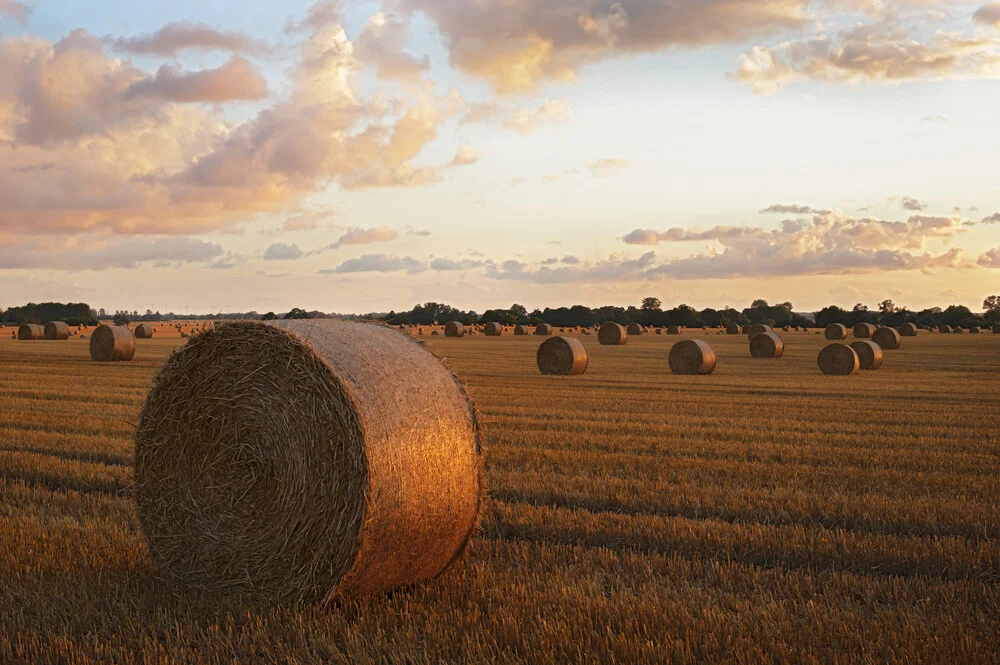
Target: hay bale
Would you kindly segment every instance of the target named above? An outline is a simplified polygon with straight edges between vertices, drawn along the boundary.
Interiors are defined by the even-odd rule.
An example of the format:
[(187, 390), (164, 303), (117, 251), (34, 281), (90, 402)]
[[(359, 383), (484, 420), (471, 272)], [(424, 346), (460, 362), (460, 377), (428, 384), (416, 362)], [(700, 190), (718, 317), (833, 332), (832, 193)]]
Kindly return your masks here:
[(547, 323), (543, 323), (536, 326), (534, 333), (537, 336), (551, 336), (553, 333), (553, 326)]
[(461, 322), (454, 321), (446, 323), (444, 331), (446, 337), (455, 337), (459, 338), (463, 337), (466, 333), (465, 327)]
[(860, 368), (860, 361), (858, 355), (854, 349), (842, 343), (834, 343), (826, 346), (820, 353), (818, 357), (818, 364), (823, 373), (828, 375), (847, 376), (858, 374)]
[(858, 339), (870, 339), (876, 330), (876, 328), (873, 324), (867, 323), (858, 323), (853, 328), (853, 336)]
[(964, 334), (966, 331), (962, 328), (960, 326), (956, 326), (951, 332), (954, 334)]
[(519, 324), (514, 327), (514, 335), (519, 336), (526, 336), (530, 334), (530, 330), (529, 330), (528, 326)]
[(432, 337), (433, 336), (439, 336), (439, 331), (435, 330), (431, 332)]
[(486, 336), (500, 336), (503, 334), (504, 330), (503, 326), (499, 323), (495, 322), (490, 322), (484, 325), (484, 332)]
[(662, 335), (663, 333), (663, 329), (659, 327), (658, 326), (655, 330), (655, 334), (658, 335)]
[(59, 340), (68, 340), (70, 335), (69, 326), (65, 322), (57, 321), (49, 321), (44, 326), (43, 333), (44, 339), (52, 341)]
[(826, 339), (834, 341), (847, 339), (848, 333), (845, 325), (838, 323), (828, 324), (824, 332)]
[(875, 370), (879, 369), (883, 362), (884, 356), (882, 349), (877, 343), (870, 340), (859, 340), (854, 342), (850, 345), (857, 355), (859, 359), (859, 368), (862, 370)]
[(915, 337), (918, 333), (918, 329), (916, 325), (912, 323), (904, 323), (899, 327), (898, 331), (901, 336), (908, 337)]
[(638, 336), (642, 335), (645, 331), (643, 327), (639, 324), (634, 322), (627, 325), (627, 331), (629, 335), (634, 335)]
[(18, 328), (17, 335), (17, 340), (40, 340), (44, 338), (44, 330), (42, 326), (37, 324), (23, 324)]
[(791, 327), (787, 325), (782, 327), (783, 332), (789, 332), (791, 331)]
[(667, 334), (670, 335), (680, 335), (681, 333), (681, 328), (678, 326), (669, 326), (667, 329)]
[(1000, 323), (992, 325), (992, 332), (995, 334), (1000, 334)]
[(774, 332), (768, 332), (753, 336), (750, 340), (750, 349), (752, 357), (759, 358), (780, 358), (783, 354), (784, 346), (782, 338)]
[(737, 335), (741, 334), (741, 327), (737, 324), (731, 323), (727, 325), (725, 333), (728, 335)]
[(140, 521), (155, 566), (168, 578), (195, 588), (223, 589), (269, 600), (310, 602), (382, 592), (435, 577), (461, 554), (475, 525), (480, 502), (480, 432), (475, 409), (454, 375), (419, 343), (381, 326), (333, 320), (310, 321), (238, 322), (199, 335), (166, 362), (146, 400), (136, 433), (134, 490)]
[[(124, 326), (99, 325), (91, 337), (89, 346), (91, 358), (96, 361), (106, 362), (113, 361), (132, 361), (135, 351), (135, 338), (131, 330)], [(181, 336), (187, 336), (183, 332)]]
[(900, 333), (895, 329), (888, 327), (880, 327), (872, 336), (872, 341), (879, 345), (884, 350), (894, 350), (900, 348), (901, 340)]
[(139, 324), (136, 328), (134, 334), (136, 339), (150, 339), (154, 336), (154, 331), (152, 327), (148, 324)]
[(939, 332), (942, 333), (952, 333), (952, 329), (950, 325), (941, 325), (939, 328)]
[(747, 333), (748, 337), (752, 340), (754, 336), (761, 334), (774, 332), (771, 326), (764, 324), (754, 324), (748, 327)]
[(672, 373), (682, 375), (707, 375), (713, 372), (717, 363), (717, 359), (713, 349), (707, 342), (692, 339), (679, 341), (672, 346), (668, 358), (668, 363)]
[(970, 328), (970, 333), (975, 334), (981, 334), (982, 330), (979, 326), (972, 326), (974, 327)]
[(589, 360), (587, 350), (579, 339), (564, 337), (553, 337), (540, 344), (536, 354), (536, 360), (538, 368), (543, 375), (579, 375), (585, 373)]
[(625, 327), (613, 322), (608, 322), (602, 325), (598, 333), (598, 337), (600, 345), (623, 345), (627, 343), (628, 339), (628, 333)]

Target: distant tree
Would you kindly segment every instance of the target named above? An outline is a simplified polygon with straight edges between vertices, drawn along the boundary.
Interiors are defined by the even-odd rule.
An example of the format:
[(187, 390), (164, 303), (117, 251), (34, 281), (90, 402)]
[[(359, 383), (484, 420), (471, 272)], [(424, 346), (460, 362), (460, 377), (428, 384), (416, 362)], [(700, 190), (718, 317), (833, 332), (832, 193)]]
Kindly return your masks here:
[(106, 319), (108, 315), (105, 309), (103, 307), (99, 309), (97, 314), (97, 318), (102, 318)]
[(984, 311), (989, 312), (1000, 313), (1000, 296), (996, 295), (993, 295), (986, 298), (983, 303), (983, 307)]
[(856, 303), (853, 308), (853, 312), (868, 312), (869, 310), (868, 306), (861, 303)]
[(113, 323), (117, 326), (127, 326), (130, 321), (128, 313), (124, 311), (119, 311), (115, 313), (113, 319)]
[(790, 313), (793, 309), (793, 306), (791, 302), (786, 302), (779, 304), (778, 307)]
[(759, 309), (768, 308), (769, 306), (768, 302), (763, 299), (755, 299), (750, 306), (751, 309)]
[(266, 313), (261, 317), (261, 320), (265, 321), (269, 321), (274, 320), (277, 318), (276, 314), (272, 311), (270, 311)]
[(293, 308), (288, 312), (287, 312), (283, 318), (286, 320), (299, 319), (304, 319), (311, 318), (308, 312), (303, 309), (299, 308)]
[(880, 312), (884, 314), (890, 314), (896, 312), (897, 308), (894, 302), (890, 299), (886, 299), (879, 303), (878, 307)]
[(640, 308), (645, 311), (651, 311), (660, 310), (662, 306), (661, 300), (655, 297), (646, 297), (642, 299)]
[(526, 318), (528, 313), (527, 309), (523, 306), (515, 303), (511, 306), (509, 310), (514, 317), (518, 319)]

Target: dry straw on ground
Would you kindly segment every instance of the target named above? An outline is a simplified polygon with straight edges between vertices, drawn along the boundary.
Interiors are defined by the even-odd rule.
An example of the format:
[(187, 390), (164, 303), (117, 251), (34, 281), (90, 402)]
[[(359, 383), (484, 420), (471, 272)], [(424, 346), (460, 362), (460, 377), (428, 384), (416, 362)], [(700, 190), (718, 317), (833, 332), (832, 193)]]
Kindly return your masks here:
[(770, 325), (762, 324), (754, 324), (749, 327), (747, 334), (751, 340), (757, 335), (765, 333), (770, 333), (774, 331)]
[(44, 338), (44, 330), (42, 326), (37, 324), (23, 324), (18, 328), (17, 335), (17, 340), (39, 340)]
[(145, 403), (136, 435), (135, 486), (139, 516), (154, 563), (166, 576), (191, 586), (233, 591), (265, 599), (307, 602), (382, 592), (436, 576), (461, 553), (475, 525), (480, 501), (480, 433), (474, 407), (453, 374), (420, 344), (385, 327), (333, 320), (229, 324), (198, 336), (171, 357), (157, 377)]
[(68, 340), (70, 336), (69, 326), (65, 322), (57, 321), (50, 321), (45, 324), (43, 331), (44, 338), (51, 341), (56, 340)]
[(707, 375), (713, 372), (717, 363), (715, 352), (709, 344), (701, 340), (684, 340), (674, 344), (669, 353), (668, 363), (672, 373), (682, 375)]
[(876, 330), (876, 328), (873, 324), (867, 323), (858, 323), (853, 328), (853, 334), (856, 339), (870, 339)]
[(446, 323), (445, 328), (445, 337), (463, 337), (466, 333), (465, 327), (462, 323), (455, 321)]
[(872, 336), (872, 341), (879, 345), (884, 350), (894, 350), (900, 348), (901, 340), (900, 333), (893, 328), (885, 327), (880, 327)]
[(582, 374), (586, 371), (589, 360), (588, 353), (582, 342), (576, 338), (562, 337), (553, 337), (541, 343), (537, 351), (536, 358), (537, 365), (541, 373), (547, 375), (577, 375)]
[(485, 324), (484, 329), (484, 334), (488, 336), (502, 336), (504, 329), (502, 325), (497, 322), (490, 322)]
[(846, 326), (839, 323), (832, 323), (827, 326), (825, 330), (825, 336), (827, 340), (843, 340), (847, 338), (848, 334)]
[(598, 333), (598, 337), (600, 345), (622, 345), (627, 343), (628, 337), (628, 333), (624, 326), (611, 322), (607, 322), (602, 325)]
[(750, 341), (750, 349), (752, 357), (757, 358), (779, 358), (783, 355), (784, 347), (782, 338), (778, 334), (771, 332), (754, 335)]
[(549, 324), (544, 323), (538, 325), (535, 329), (534, 334), (540, 336), (549, 336), (553, 334), (553, 326)]
[(828, 375), (847, 376), (857, 374), (860, 368), (860, 360), (854, 349), (842, 343), (832, 343), (822, 349), (818, 357), (818, 364), (823, 373)]
[(880, 368), (883, 362), (884, 356), (882, 349), (877, 343), (870, 340), (859, 340), (854, 342), (850, 345), (857, 355), (859, 359), (859, 368), (862, 370), (876, 370)]
[(644, 334), (644, 328), (639, 324), (634, 322), (628, 324), (627, 331), (629, 335), (634, 335), (638, 336)]
[[(135, 351), (135, 338), (131, 330), (124, 326), (116, 326), (100, 325), (94, 332), (90, 340), (89, 346), (91, 358), (97, 361), (105, 362), (110, 361), (129, 361), (133, 359)], [(187, 337), (187, 333), (182, 333), (181, 337)]]
[(139, 324), (135, 329), (134, 334), (137, 339), (150, 339), (154, 336), (154, 331), (152, 327), (148, 324)]
[(918, 333), (918, 329), (916, 325), (912, 323), (905, 323), (900, 326), (898, 331), (901, 336), (908, 337), (915, 337)]

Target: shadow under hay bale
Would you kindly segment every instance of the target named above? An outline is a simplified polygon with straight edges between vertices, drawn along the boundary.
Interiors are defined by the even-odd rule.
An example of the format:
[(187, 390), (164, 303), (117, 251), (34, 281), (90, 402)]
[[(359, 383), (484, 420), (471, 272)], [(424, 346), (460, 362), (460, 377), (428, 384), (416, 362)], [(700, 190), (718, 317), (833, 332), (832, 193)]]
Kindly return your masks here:
[(712, 373), (716, 367), (717, 361), (716, 354), (709, 344), (701, 340), (684, 340), (674, 344), (669, 352), (668, 363), (672, 373), (682, 375), (707, 375)]
[(824, 374), (839, 376), (849, 376), (857, 374), (860, 369), (860, 360), (854, 349), (842, 343), (835, 343), (827, 345), (818, 355), (818, 366)]
[(876, 370), (880, 368), (883, 362), (884, 356), (882, 349), (877, 343), (870, 340), (859, 340), (850, 344), (851, 348), (857, 353), (859, 360), (859, 368), (862, 370)]
[[(103, 362), (129, 361), (133, 359), (135, 351), (135, 338), (131, 330), (124, 326), (116, 326), (100, 325), (92, 334), (89, 345), (90, 355), (93, 360)], [(183, 332), (182, 337), (187, 336)]]
[(751, 356), (755, 358), (780, 358), (783, 354), (784, 346), (782, 338), (778, 334), (771, 332), (756, 335), (750, 339), (750, 348)]
[(579, 375), (584, 373), (588, 367), (589, 358), (586, 348), (580, 340), (574, 338), (560, 337), (553, 337), (540, 344), (536, 354), (536, 362), (541, 373), (545, 375)]
[(37, 324), (24, 324), (19, 327), (17, 333), (17, 340), (40, 340), (44, 338), (44, 330), (42, 326)]
[(462, 338), (466, 333), (465, 326), (461, 323), (456, 321), (446, 323), (444, 331), (446, 337)]
[(847, 339), (848, 333), (845, 325), (838, 323), (828, 324), (824, 332), (826, 340), (837, 341)]
[(872, 336), (872, 341), (879, 345), (884, 350), (891, 350), (900, 349), (901, 341), (900, 333), (893, 328), (885, 327), (880, 327)]
[(853, 336), (858, 339), (870, 339), (876, 330), (876, 328), (873, 324), (867, 323), (858, 323), (853, 328)]
[(624, 326), (611, 322), (607, 322), (600, 327), (598, 334), (599, 343), (602, 345), (623, 345), (627, 343), (628, 337), (628, 333)]
[(60, 340), (68, 340), (70, 336), (69, 326), (64, 322), (58, 321), (50, 321), (45, 324), (43, 331), (44, 339), (52, 341)]
[(197, 336), (166, 362), (145, 402), (135, 440), (135, 492), (139, 516), (154, 564), (170, 579), (194, 586), (227, 590), (270, 600), (313, 602), (386, 591), (437, 576), (462, 552), (475, 525), (480, 501), (480, 434), (475, 408), (453, 374), (419, 343), (381, 326), (333, 320), (234, 323)]

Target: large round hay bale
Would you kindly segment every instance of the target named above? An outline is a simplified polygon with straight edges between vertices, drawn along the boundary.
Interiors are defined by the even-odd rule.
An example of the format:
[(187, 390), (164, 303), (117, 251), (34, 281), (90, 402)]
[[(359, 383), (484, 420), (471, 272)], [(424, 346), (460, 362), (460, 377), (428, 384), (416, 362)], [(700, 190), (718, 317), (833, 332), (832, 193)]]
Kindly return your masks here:
[(514, 335), (521, 336), (525, 336), (530, 334), (530, 330), (529, 330), (528, 326), (519, 324), (514, 327)]
[(465, 326), (461, 323), (457, 321), (451, 321), (446, 324), (444, 329), (446, 337), (463, 337), (466, 333)]
[(640, 336), (645, 332), (643, 327), (639, 324), (634, 322), (628, 324), (627, 329), (628, 334), (631, 335)]
[(713, 372), (717, 363), (717, 359), (713, 349), (707, 342), (692, 339), (679, 341), (672, 346), (668, 358), (668, 363), (672, 373), (682, 375), (707, 375)]
[(918, 333), (918, 329), (916, 325), (912, 323), (904, 323), (899, 327), (898, 331), (901, 336), (908, 337), (915, 337)]
[(832, 323), (826, 327), (824, 332), (826, 340), (843, 340), (847, 338), (847, 329), (845, 325), (838, 323)]
[(551, 336), (553, 333), (553, 326), (547, 323), (543, 323), (536, 326), (534, 334), (538, 336)]
[(480, 501), (480, 433), (475, 410), (460, 383), (423, 345), (382, 326), (333, 320), (310, 321), (238, 322), (198, 335), (165, 363), (147, 397), (136, 433), (134, 486), (139, 518), (154, 565), (167, 577), (190, 587), (231, 590), (264, 599), (309, 602), (381, 592), (435, 577), (461, 553), (475, 525)]
[(970, 328), (970, 333), (975, 334), (981, 334), (982, 330), (979, 326), (972, 326), (974, 327)]
[(500, 323), (496, 322), (490, 322), (484, 325), (484, 331), (485, 335), (490, 336), (502, 336), (504, 329)]
[(17, 335), (17, 340), (40, 340), (44, 338), (44, 330), (42, 326), (37, 324), (23, 324), (18, 328)]
[(880, 327), (872, 336), (872, 341), (879, 345), (884, 350), (892, 350), (899, 349), (901, 344), (901, 337), (898, 331), (889, 327)]
[(950, 325), (941, 325), (939, 328), (939, 332), (942, 333), (952, 333), (952, 329)]
[(771, 325), (761, 324), (757, 323), (750, 326), (747, 333), (750, 340), (752, 340), (756, 335), (773, 332)]
[(564, 337), (553, 337), (540, 344), (536, 354), (536, 362), (541, 373), (547, 375), (577, 375), (582, 374), (586, 371), (589, 360), (587, 350), (579, 339)]
[(867, 323), (858, 323), (853, 328), (853, 334), (855, 338), (862, 339), (870, 339), (876, 330), (876, 328), (873, 324)]
[[(92, 334), (89, 345), (91, 358), (96, 361), (106, 362), (111, 361), (129, 361), (133, 359), (135, 351), (135, 336), (127, 326), (118, 326), (100, 325)], [(186, 333), (182, 333), (182, 337), (187, 337)]]
[(598, 337), (600, 345), (623, 345), (627, 343), (628, 337), (628, 333), (625, 327), (613, 322), (607, 322), (602, 325), (598, 333)]
[(44, 339), (52, 341), (59, 340), (68, 340), (70, 335), (69, 325), (64, 322), (58, 321), (49, 321), (44, 326), (43, 333)]
[(834, 343), (826, 346), (820, 353), (818, 357), (818, 364), (823, 373), (829, 375), (848, 376), (858, 374), (860, 367), (860, 360), (854, 349), (842, 343)]
[(136, 339), (152, 339), (154, 332), (153, 327), (148, 324), (140, 324), (136, 326), (134, 334)]
[(783, 354), (784, 347), (782, 338), (774, 332), (768, 332), (753, 336), (750, 340), (750, 349), (752, 357), (759, 358), (780, 358)]
[(667, 329), (667, 334), (670, 335), (680, 335), (681, 333), (681, 328), (678, 326), (669, 326)]
[(877, 370), (882, 365), (884, 357), (882, 349), (877, 343), (870, 340), (859, 340), (854, 342), (850, 345), (857, 355), (859, 359), (859, 368), (862, 370)]
[(741, 334), (741, 327), (737, 324), (731, 323), (726, 326), (726, 335), (737, 335)]

